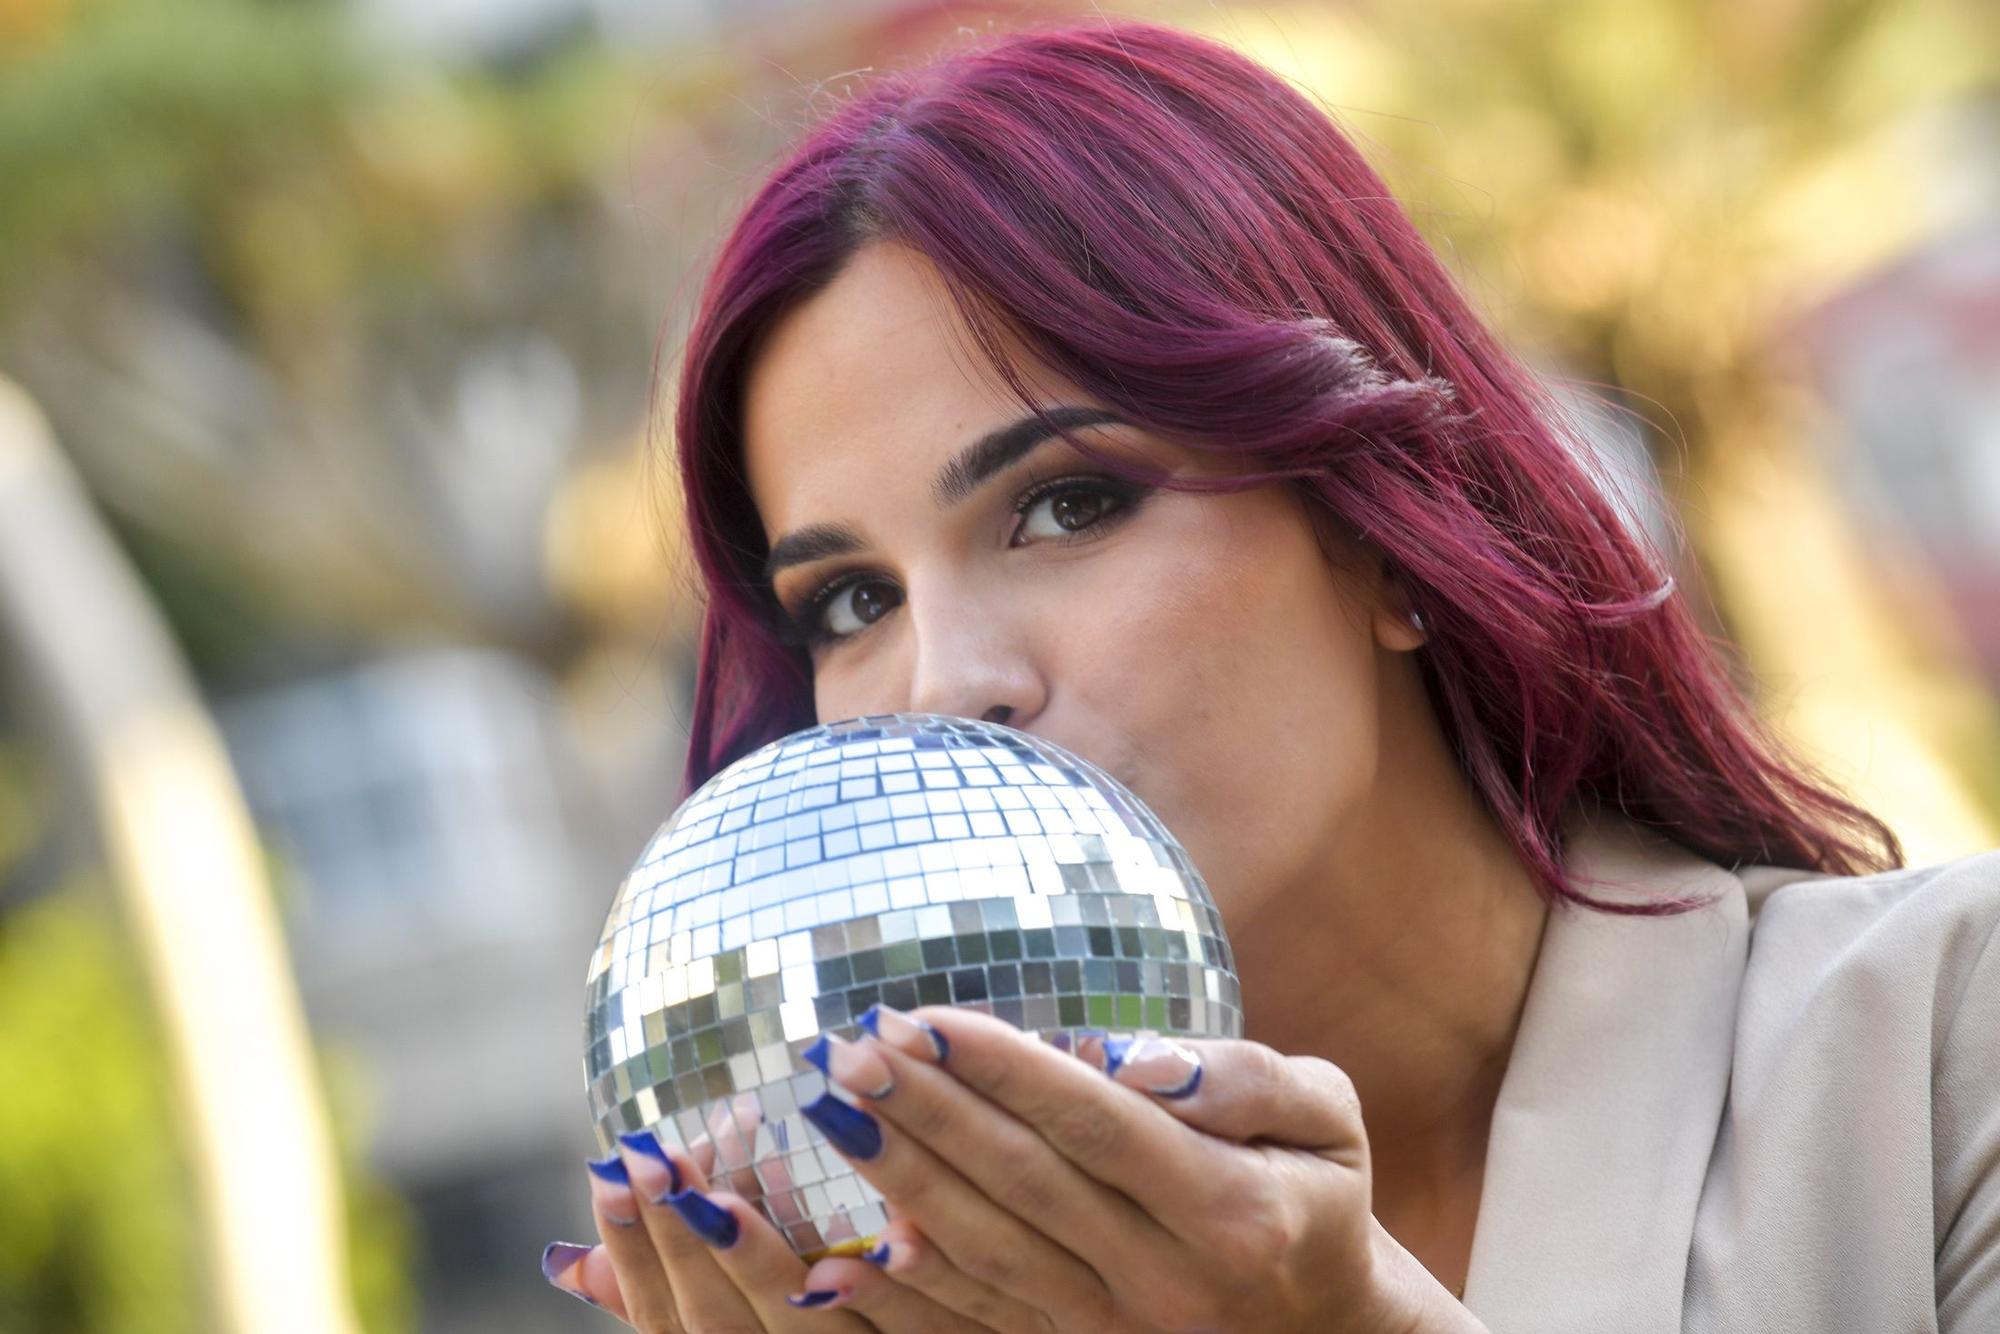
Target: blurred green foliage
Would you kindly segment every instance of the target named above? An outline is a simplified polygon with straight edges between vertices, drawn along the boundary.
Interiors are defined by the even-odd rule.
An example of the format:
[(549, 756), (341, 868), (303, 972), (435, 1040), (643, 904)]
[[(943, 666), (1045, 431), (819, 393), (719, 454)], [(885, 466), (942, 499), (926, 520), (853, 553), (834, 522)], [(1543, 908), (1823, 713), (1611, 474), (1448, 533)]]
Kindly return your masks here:
[[(641, 406), (659, 305), (635, 262), (668, 272), (688, 219), (643, 219), (647, 189), (706, 202), (710, 192), (680, 184), (679, 166), (705, 142), (686, 122), (724, 99), (741, 74), (708, 53), (653, 53), (609, 45), (584, 27), (540, 39), (507, 57), (436, 58), (362, 36), (352, 8), (326, 0), (0, 0), (0, 367), (39, 399), (207, 686), (222, 687), (350, 652), (351, 640), (417, 626), (565, 654), (575, 631), (538, 583), (504, 588), (447, 499), (459, 461), (461, 395), (479, 360), (540, 340), (592, 372), (581, 386), (584, 448), (624, 438)], [(514, 550), (534, 550), (530, 516)]]
[(19, 7), (50, 14), (44, 22), (0, 28), (0, 205), (0, 294), (61, 251), (74, 253), (111, 233), (133, 235), (132, 223), (225, 197), (296, 157), (301, 145), (322, 132), (350, 81), (351, 62), (335, 25), (342, 12), (320, 3), (254, 3), (244, 0), (91, 0), (63, 6), (45, 1)]
[(697, 63), (677, 77), (581, 37), (553, 44), (509, 65), (439, 66), (363, 47), (347, 7), (317, 0), (11, 0), (52, 16), (40, 24), (9, 23), (0, 9), (0, 310), (49, 272), (72, 265), (118, 271), (166, 246), (186, 249), (200, 266), (199, 281), (283, 372), (352, 336), (354, 309), (414, 303), (463, 283), (465, 253), (510, 248), (549, 211), (575, 206), (630, 141), (619, 131), (687, 98), (686, 82), (710, 74)]
[[(183, 1154), (169, 1055), (136, 954), (122, 928), (112, 887), (94, 870), (74, 875), (52, 892), (0, 914), (0, 1061), (6, 1092), (0, 1104), (0, 1330), (106, 1334), (192, 1334), (217, 1327), (206, 1289), (193, 1181)], [(364, 1126), (352, 1110), (334, 1118), (341, 1159), (353, 1290), (363, 1329), (379, 1334), (415, 1328), (415, 1299), (409, 1277), (412, 1225), (403, 1202), (368, 1174), (359, 1158)], [(36, 770), (22, 746), (0, 742), (0, 886), (10, 886), (51, 802), (36, 799)], [(359, 1074), (337, 1050), (321, 1050), (321, 1075), (336, 1113), (358, 1106)]]
[(177, 1151), (165, 1064), (139, 982), (99, 907), (100, 887), (77, 884), (0, 920), (0, 1069), (7, 1071), (8, 1096), (0, 1100), (0, 1193), (9, 1203), (0, 1214), (0, 1327), (17, 1330), (194, 1332), (205, 1326), (191, 1223), (191, 1187)]

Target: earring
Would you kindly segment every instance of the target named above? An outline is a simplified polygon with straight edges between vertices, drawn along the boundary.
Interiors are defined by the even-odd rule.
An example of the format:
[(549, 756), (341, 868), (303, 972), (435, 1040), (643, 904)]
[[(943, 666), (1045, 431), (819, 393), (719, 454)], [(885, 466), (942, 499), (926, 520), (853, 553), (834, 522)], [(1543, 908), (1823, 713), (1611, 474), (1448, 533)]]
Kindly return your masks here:
[(1407, 618), (1416, 630), (1427, 633), (1427, 623), (1419, 610), (1412, 608), (1409, 612)]

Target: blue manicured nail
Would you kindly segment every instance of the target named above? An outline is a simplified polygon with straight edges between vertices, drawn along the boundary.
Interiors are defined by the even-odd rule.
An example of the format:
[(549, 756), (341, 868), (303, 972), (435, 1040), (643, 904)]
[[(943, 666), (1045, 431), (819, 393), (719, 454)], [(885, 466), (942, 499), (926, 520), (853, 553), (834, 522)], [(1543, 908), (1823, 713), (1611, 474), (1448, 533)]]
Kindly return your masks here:
[[(897, 1011), (899, 1022), (905, 1025), (914, 1024), (931, 1042), (936, 1063), (943, 1064), (947, 1058), (949, 1050), (949, 1041), (941, 1031), (926, 1021), (914, 1019)], [(881, 1039), (880, 1024), (882, 1006), (879, 1002), (870, 1005), (856, 1021), (857, 1025), (872, 1036)]]
[(839, 1150), (850, 1157), (865, 1160), (873, 1159), (881, 1152), (883, 1141), (879, 1124), (873, 1116), (840, 1100), (829, 1091), (799, 1110)]
[(891, 1253), (891, 1243), (885, 1239), (878, 1242), (877, 1246), (862, 1254), (864, 1259), (879, 1266), (886, 1267)]
[(545, 1248), (542, 1258), (542, 1271), (547, 1281), (554, 1287), (598, 1309), (606, 1309), (585, 1291), (564, 1285), (559, 1279), (590, 1251), (588, 1246), (554, 1240)]
[(1130, 1086), (1135, 1086), (1162, 1098), (1181, 1099), (1192, 1096), (1200, 1087), (1204, 1068), (1199, 1055), (1183, 1045), (1156, 1035), (1141, 1037), (1106, 1037), (1104, 1041), (1105, 1073)]
[(615, 1186), (628, 1186), (632, 1184), (632, 1178), (625, 1173), (625, 1160), (614, 1153), (608, 1158), (587, 1158), (583, 1160), (583, 1165), (591, 1170), (592, 1175), (599, 1177)]
[(739, 1234), (739, 1223), (735, 1216), (700, 1192), (689, 1187), (666, 1197), (665, 1202), (673, 1207), (693, 1230), (707, 1242), (718, 1249), (725, 1249), (734, 1244)]
[(590, 1251), (590, 1246), (553, 1240), (546, 1248), (542, 1257), (542, 1272), (548, 1281), (555, 1283), (560, 1275), (565, 1272)]
[(606, 1183), (606, 1188), (592, 1184), (593, 1195), (608, 1220), (621, 1226), (629, 1227), (637, 1224), (638, 1218), (623, 1216), (622, 1202), (630, 1198), (630, 1182), (628, 1173), (621, 1158), (615, 1154), (604, 1159), (586, 1159), (586, 1167), (597, 1180)]
[(830, 1043), (826, 1033), (822, 1032), (814, 1042), (800, 1052), (801, 1057), (819, 1069), (823, 1075), (831, 1076), (828, 1064)]
[[(642, 1130), (618, 1135), (619, 1142), (638, 1153), (651, 1157), (665, 1164), (669, 1172), (669, 1186), (665, 1194), (671, 1194), (679, 1191), (683, 1184), (677, 1167), (668, 1156), (651, 1130)], [(661, 1203), (660, 1198), (653, 1203)]]
[(840, 1289), (824, 1289), (822, 1290), (808, 1290), (799, 1294), (788, 1294), (786, 1300), (795, 1307), (804, 1308), (823, 1306), (839, 1298), (842, 1294)]
[(1204, 1067), (1197, 1065), (1187, 1083), (1179, 1088), (1169, 1091), (1159, 1093), (1158, 1096), (1171, 1099), (1179, 1099), (1191, 1096), (1198, 1090), (1202, 1080)]

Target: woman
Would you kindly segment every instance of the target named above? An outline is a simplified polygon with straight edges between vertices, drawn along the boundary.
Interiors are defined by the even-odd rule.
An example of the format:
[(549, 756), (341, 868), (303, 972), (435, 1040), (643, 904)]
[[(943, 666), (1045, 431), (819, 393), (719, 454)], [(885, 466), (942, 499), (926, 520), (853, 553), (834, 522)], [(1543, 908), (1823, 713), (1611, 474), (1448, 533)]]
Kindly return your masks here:
[(1893, 833), (1810, 775), (1757, 724), (1659, 565), (1590, 480), (1541, 390), (1483, 329), (1378, 179), (1318, 108), (1225, 47), (1158, 25), (1102, 22), (1012, 35), (873, 86), (836, 110), (760, 188), (720, 254), (687, 349), (677, 421), (687, 512), (707, 596), (687, 787), (764, 742), (819, 720), (912, 709), (999, 720), (1068, 745), (1121, 778), (1181, 836), (1221, 906), (1242, 980), (1248, 1040), (1105, 1046), (1088, 1065), (970, 1011), (881, 1012), (871, 1035), (813, 1052), (861, 1110), (827, 1131), (893, 1207), (886, 1245), (867, 1256), (798, 1261), (716, 1159), (732, 1127), (692, 1155), (636, 1135), (590, 1178), (602, 1244), (550, 1248), (550, 1279), (647, 1330), (1671, 1330), (2000, 1328), (2000, 1096), (1989, 1051), (2000, 1015), (2000, 853), (1907, 871)]

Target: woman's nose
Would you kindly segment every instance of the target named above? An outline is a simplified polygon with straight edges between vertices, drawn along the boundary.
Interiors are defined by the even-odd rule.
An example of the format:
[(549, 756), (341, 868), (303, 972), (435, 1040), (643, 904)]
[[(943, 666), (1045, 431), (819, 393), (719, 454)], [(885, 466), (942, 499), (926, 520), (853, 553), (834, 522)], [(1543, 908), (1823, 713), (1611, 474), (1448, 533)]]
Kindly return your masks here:
[(951, 613), (931, 617), (913, 616), (914, 647), (907, 707), (912, 711), (941, 713), (1022, 727), (1041, 710), (1046, 688), (1023, 635), (1013, 632), (995, 616), (961, 606)]

